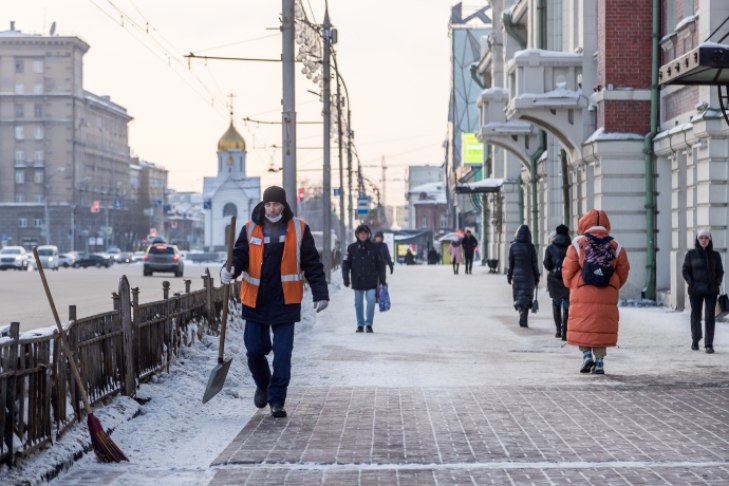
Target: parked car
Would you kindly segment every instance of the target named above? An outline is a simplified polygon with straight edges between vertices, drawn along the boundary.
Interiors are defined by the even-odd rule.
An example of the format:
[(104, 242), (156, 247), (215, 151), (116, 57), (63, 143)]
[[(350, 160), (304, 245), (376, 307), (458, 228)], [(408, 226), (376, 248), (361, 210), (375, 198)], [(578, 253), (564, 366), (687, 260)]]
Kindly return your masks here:
[(28, 258), (29, 254), (23, 246), (8, 246), (0, 250), (0, 269), (5, 269), (28, 270), (29, 260)]
[[(37, 247), (37, 251), (40, 262), (44, 269), (59, 270), (59, 254), (58, 247), (54, 245), (40, 245)], [(37, 270), (35, 261), (33, 261), (33, 268)]]
[(160, 243), (149, 246), (145, 254), (144, 259), (143, 276), (151, 276), (155, 272), (165, 272), (174, 273), (175, 277), (182, 277), (184, 273), (184, 261), (181, 257), (180, 252), (177, 246), (164, 243)]
[(106, 256), (102, 254), (96, 253), (91, 254), (82, 255), (74, 262), (73, 267), (76, 268), (83, 268), (92, 267), (101, 268), (99, 267), (109, 268), (112, 264), (111, 260)]
[(134, 251), (131, 257), (131, 262), (133, 263), (138, 262), (142, 262), (144, 261), (145, 251)]
[(72, 252), (63, 253), (59, 255), (59, 266), (66, 268), (72, 267), (75, 262), (79, 257), (78, 253), (72, 251)]

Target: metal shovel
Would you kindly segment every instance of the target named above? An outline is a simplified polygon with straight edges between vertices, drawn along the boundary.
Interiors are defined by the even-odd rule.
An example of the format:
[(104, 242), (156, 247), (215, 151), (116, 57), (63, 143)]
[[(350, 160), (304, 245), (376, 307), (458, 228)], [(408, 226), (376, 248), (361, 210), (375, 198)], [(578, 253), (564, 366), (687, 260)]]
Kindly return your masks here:
[[(206, 403), (222, 389), (233, 358), (224, 359), (224, 347), (228, 315), (228, 308), (231, 284), (225, 284), (223, 290), (224, 294), (223, 299), (222, 318), (219, 349), (218, 363), (213, 369), (210, 374), (206, 389), (202, 399), (202, 403)], [(227, 235), (227, 253), (226, 268), (228, 272), (231, 268), (233, 245), (236, 221), (236, 217), (232, 216)]]

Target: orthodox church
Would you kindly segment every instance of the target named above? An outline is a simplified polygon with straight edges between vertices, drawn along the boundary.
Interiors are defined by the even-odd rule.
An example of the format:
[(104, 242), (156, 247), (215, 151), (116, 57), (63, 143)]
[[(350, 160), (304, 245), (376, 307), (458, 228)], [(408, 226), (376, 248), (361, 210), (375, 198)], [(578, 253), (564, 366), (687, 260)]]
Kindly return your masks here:
[(225, 235), (232, 216), (237, 216), (235, 237), (236, 239), (243, 225), (250, 219), (252, 210), (261, 198), (260, 177), (246, 177), (246, 143), (235, 127), (231, 116), (230, 126), (217, 143), (217, 177), (204, 177), (203, 198), (203, 207), (205, 215), (205, 246), (210, 251), (224, 251), (226, 246)]

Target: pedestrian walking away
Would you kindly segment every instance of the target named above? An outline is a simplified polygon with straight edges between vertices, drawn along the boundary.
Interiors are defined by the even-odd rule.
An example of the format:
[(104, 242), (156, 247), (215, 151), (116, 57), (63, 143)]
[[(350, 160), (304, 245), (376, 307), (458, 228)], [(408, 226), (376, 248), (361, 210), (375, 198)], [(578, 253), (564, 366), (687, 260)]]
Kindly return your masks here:
[(528, 313), (531, 308), (535, 292), (535, 287), (539, 284), (540, 277), (536, 249), (532, 242), (530, 228), (526, 225), (522, 225), (516, 231), (515, 238), (511, 243), (508, 256), (509, 266), (507, 272), (507, 281), (512, 287), (514, 306), (519, 313), (519, 327), (528, 327)]
[(387, 285), (385, 269), (386, 265), (377, 246), (370, 240), (371, 230), (367, 225), (363, 224), (356, 228), (355, 233), (356, 241), (348, 246), (342, 265), (343, 282), (346, 287), (351, 286), (354, 291), (355, 303), (355, 312), (357, 323), (356, 332), (363, 332), (372, 333), (375, 308), (376, 291), (379, 284)]
[[(245, 321), (244, 340), (247, 353), (247, 363), (257, 388), (254, 397), (254, 403), (260, 409), (269, 404), (273, 417), (286, 417), (285, 402), (291, 374), (291, 357), (293, 349), (295, 323), (301, 320), (304, 277), (310, 285), (316, 312), (320, 312), (328, 306), (329, 296), (324, 270), (309, 227), (304, 221), (294, 216), (287, 202), (284, 188), (272, 186), (264, 190), (262, 202), (253, 209), (251, 220), (242, 228), (233, 250), (232, 268), (229, 272), (224, 265), (220, 273), (222, 283), (227, 284), (239, 275), (243, 276), (240, 294), (242, 305), (242, 316)], [(269, 366), (267, 355), (273, 351), (273, 373)]]
[(459, 266), (461, 262), (462, 256), (462, 249), (461, 244), (459, 240), (452, 240), (450, 243), (450, 253), (452, 266), (454, 274), (458, 275), (459, 271)]
[(562, 264), (568, 248), (571, 243), (569, 236), (569, 228), (565, 225), (561, 224), (556, 227), (555, 231), (555, 235), (551, 243), (546, 250), (543, 262), (543, 266), (548, 271), (547, 280), (547, 288), (552, 301), (553, 317), (556, 329), (555, 337), (560, 338), (565, 342), (566, 339), (569, 303), (569, 289), (564, 285), (562, 277)]
[(472, 267), (474, 258), (474, 254), (476, 249), (478, 245), (478, 241), (475, 237), (470, 230), (466, 230), (465, 235), (461, 242), (461, 245), (463, 249), (463, 253), (465, 266), (465, 274), (472, 274)]
[[(688, 285), (688, 291), (691, 308), (691, 350), (699, 350), (699, 343), (703, 336), (705, 351), (710, 354), (714, 353), (713, 342), (715, 326), (715, 308), (724, 272), (720, 254), (713, 250), (712, 238), (709, 229), (698, 230), (693, 249), (688, 251), (683, 262), (682, 275)], [(705, 332), (702, 337), (701, 319), (704, 310), (704, 320)]]
[(564, 285), (569, 289), (569, 312), (567, 330), (567, 343), (579, 346), (582, 356), (581, 373), (604, 374), (604, 359), (607, 353), (607, 347), (617, 346), (619, 321), (618, 301), (620, 288), (627, 282), (630, 268), (627, 253), (615, 239), (610, 236), (611, 226), (607, 213), (603, 210), (591, 209), (578, 222), (578, 235), (568, 248), (562, 266), (562, 276)]

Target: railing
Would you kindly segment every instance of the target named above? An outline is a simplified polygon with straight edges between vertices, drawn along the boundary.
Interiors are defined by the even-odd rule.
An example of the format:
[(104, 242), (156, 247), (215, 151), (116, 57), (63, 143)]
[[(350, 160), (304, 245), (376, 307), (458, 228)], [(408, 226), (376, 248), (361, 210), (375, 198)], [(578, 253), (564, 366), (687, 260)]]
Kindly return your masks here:
[[(191, 293), (189, 279), (184, 294), (169, 295), (170, 282), (163, 282), (163, 300), (139, 304), (139, 288), (130, 289), (126, 275), (120, 279), (118, 292), (113, 294), (113, 311), (77, 319), (74, 306), (69, 307), (69, 324), (66, 330), (86, 388), (93, 404), (118, 394), (134, 396), (139, 383), (155, 373), (169, 369), (170, 362), (178, 355), (181, 346), (189, 346), (206, 334), (218, 335), (223, 299), (223, 286), (216, 288), (206, 269), (203, 289)], [(0, 334), (0, 463), (12, 464), (18, 455), (26, 455), (59, 437), (76, 421), (83, 417), (83, 406), (78, 388), (73, 379), (56, 332), (28, 337), (19, 337), (19, 323), (14, 322)], [(235, 283), (234, 299), (239, 295), (239, 283)]]

